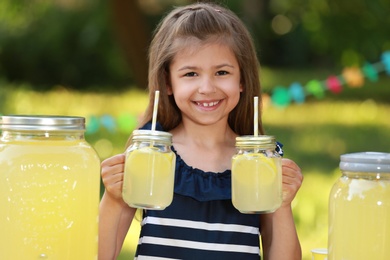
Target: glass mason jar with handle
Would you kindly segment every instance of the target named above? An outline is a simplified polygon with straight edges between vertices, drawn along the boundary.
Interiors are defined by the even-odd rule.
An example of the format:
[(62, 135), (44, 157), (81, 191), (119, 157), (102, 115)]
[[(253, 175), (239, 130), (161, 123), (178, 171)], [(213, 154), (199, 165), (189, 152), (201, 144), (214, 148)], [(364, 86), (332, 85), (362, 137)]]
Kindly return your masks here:
[(232, 203), (241, 213), (268, 213), (273, 212), (281, 206), (282, 200), (282, 180), (281, 157), (275, 149), (276, 145), (275, 138), (271, 136), (260, 135), (262, 136), (242, 136), (236, 138), (236, 144), (237, 152), (232, 159)]
[(173, 197), (175, 169), (176, 156), (171, 149), (172, 141), (172, 136), (169, 132), (150, 130), (134, 130), (131, 139), (131, 143), (126, 152), (125, 169), (123, 187), (122, 193), (124, 201), (131, 207), (158, 210), (162, 210), (171, 204)]

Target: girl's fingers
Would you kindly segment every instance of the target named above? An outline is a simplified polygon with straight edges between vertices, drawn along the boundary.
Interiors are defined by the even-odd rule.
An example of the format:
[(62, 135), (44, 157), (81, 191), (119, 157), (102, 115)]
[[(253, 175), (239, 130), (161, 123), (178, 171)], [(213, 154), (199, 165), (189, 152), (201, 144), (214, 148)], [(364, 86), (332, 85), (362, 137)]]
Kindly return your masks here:
[(303, 180), (303, 176), (301, 172), (301, 170), (295, 162), (289, 159), (288, 159), (283, 158), (282, 161), (283, 194), (283, 199), (284, 203), (288, 204), (291, 203), (295, 196), (301, 186)]
[(102, 181), (105, 187), (106, 191), (110, 193), (114, 197), (121, 198), (122, 188), (123, 182), (124, 166), (125, 158), (124, 154), (118, 154), (103, 161), (101, 165), (101, 171)]
[(110, 176), (123, 173), (124, 171), (124, 164), (118, 164), (110, 166), (102, 167), (101, 172), (102, 178), (110, 177)]
[(125, 161), (125, 155), (123, 154), (119, 154), (104, 160), (101, 164), (101, 168), (108, 167), (119, 164), (123, 164)]
[(283, 177), (285, 177), (291, 179), (295, 179), (299, 182), (302, 182), (303, 178), (303, 176), (299, 167), (295, 162), (289, 159), (283, 158), (282, 161), (282, 171)]

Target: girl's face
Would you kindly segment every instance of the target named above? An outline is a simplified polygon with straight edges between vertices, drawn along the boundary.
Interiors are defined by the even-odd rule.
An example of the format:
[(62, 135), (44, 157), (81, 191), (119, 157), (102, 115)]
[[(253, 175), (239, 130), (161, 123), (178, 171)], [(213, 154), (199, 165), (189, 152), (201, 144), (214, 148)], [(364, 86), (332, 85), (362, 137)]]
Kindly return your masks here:
[(190, 120), (196, 123), (204, 125), (209, 125), (223, 120), (227, 121), (229, 113), (233, 110), (238, 103), (242, 89), (240, 81), (240, 69), (236, 57), (229, 47), (216, 43), (201, 46), (197, 45), (193, 45), (185, 48), (176, 54), (170, 66), (170, 81), (171, 85), (168, 89), (168, 93), (173, 95), (176, 103), (181, 111), (183, 120)]

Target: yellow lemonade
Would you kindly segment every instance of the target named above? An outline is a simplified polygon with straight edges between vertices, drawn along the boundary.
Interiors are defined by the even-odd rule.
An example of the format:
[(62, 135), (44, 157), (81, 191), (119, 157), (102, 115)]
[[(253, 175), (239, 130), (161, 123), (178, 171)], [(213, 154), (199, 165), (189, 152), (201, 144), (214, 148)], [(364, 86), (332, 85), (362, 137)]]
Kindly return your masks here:
[(79, 260), (97, 259), (98, 219), (99, 192), (100, 186), (100, 162), (94, 150), (84, 141), (77, 140), (71, 141), (46, 141), (33, 140), (29, 141), (14, 141), (0, 142), (0, 231), (0, 259), (17, 260), (21, 259), (26, 260), (32, 259)]
[(376, 180), (354, 179), (343, 177), (333, 187), (330, 198), (329, 217), (329, 236), (328, 240), (329, 254), (328, 260), (385, 260), (390, 259), (390, 180)]
[(280, 158), (276, 157), (267, 157), (260, 153), (245, 153), (247, 154), (234, 155), (232, 161), (232, 201), (234, 206), (240, 211), (244, 213), (256, 213), (273, 212), (281, 205), (282, 199), (282, 179)]
[(153, 209), (165, 209), (172, 201), (173, 197), (175, 164), (176, 158), (174, 152), (160, 152), (157, 148), (151, 147), (144, 147), (137, 150), (134, 150), (128, 153), (125, 165), (125, 173), (123, 187), (123, 198), (128, 205), (135, 207)]

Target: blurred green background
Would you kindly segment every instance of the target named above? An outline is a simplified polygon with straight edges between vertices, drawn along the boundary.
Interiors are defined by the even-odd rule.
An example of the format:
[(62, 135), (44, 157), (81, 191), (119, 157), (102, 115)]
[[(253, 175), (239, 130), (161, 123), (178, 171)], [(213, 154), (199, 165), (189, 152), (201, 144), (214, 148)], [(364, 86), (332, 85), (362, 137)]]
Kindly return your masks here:
[[(284, 145), (285, 156), (294, 160), (299, 164), (305, 177), (303, 185), (294, 202), (294, 212), (305, 260), (310, 260), (310, 249), (327, 245), (327, 207), (330, 188), (340, 174), (338, 167), (340, 154), (364, 151), (390, 152), (390, 77), (385, 71), (383, 53), (390, 50), (390, 15), (390, 2), (385, 0), (327, 0), (226, 0), (220, 1), (238, 14), (247, 25), (253, 35), (262, 67), (260, 72), (264, 95), (263, 119), (267, 134), (275, 135)], [(186, 4), (192, 1), (169, 0), (109, 1), (80, 0), (1, 0), (0, 5), (0, 114), (37, 114), (76, 115), (87, 117), (86, 138), (94, 147), (102, 160), (114, 154), (122, 152), (128, 137), (147, 104), (146, 86), (147, 68), (146, 53), (153, 29), (163, 14), (173, 6)], [(375, 65), (377, 79), (364, 74), (361, 84), (352, 87), (342, 76), (346, 68), (363, 68), (367, 63)], [(293, 82), (298, 82), (305, 88), (306, 96), (303, 102), (282, 102), (283, 97), (274, 95), (277, 88), (287, 89)], [(131, 259), (137, 238), (140, 223), (136, 222), (131, 229), (119, 259)], [(326, 88), (326, 79), (332, 75), (338, 76), (342, 87), (340, 93), (334, 93)], [(315, 79), (323, 87), (321, 92), (311, 91), (304, 87)], [(356, 80), (360, 76), (355, 74), (352, 78)]]

